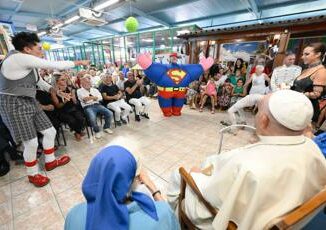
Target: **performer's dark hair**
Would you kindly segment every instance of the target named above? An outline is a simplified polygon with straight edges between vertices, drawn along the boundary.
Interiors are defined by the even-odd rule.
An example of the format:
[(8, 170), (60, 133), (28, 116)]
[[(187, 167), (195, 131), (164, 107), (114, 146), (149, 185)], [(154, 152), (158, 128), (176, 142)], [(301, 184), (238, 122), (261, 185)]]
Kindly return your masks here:
[(25, 50), (24, 49), (24, 47), (29, 47), (34, 46), (40, 41), (36, 33), (22, 32), (15, 34), (14, 38), (13, 36), (12, 39), (12, 43), (16, 50), (21, 51)]

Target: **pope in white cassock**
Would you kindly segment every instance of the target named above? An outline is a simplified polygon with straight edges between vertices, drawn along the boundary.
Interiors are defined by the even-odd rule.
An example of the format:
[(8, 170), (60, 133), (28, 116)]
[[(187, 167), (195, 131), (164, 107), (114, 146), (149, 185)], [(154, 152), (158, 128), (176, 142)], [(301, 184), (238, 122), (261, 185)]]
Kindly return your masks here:
[[(233, 221), (239, 229), (258, 230), (263, 229), (271, 220), (288, 212), (303, 203), (321, 190), (326, 184), (326, 160), (317, 146), (313, 141), (302, 135), (304, 129), (310, 124), (313, 113), (313, 109), (310, 100), (302, 94), (288, 90), (281, 90), (265, 96), (258, 104), (258, 112), (255, 118), (256, 132), (260, 139), (257, 143), (209, 157), (205, 160), (202, 169), (213, 165), (210, 176), (203, 174), (199, 168), (193, 168), (191, 174), (204, 198), (219, 210), (217, 216), (211, 216), (210, 212), (200, 203), (193, 192), (187, 187), (184, 204), (184, 209), (187, 215), (198, 228), (205, 229), (226, 229), (229, 221)], [(171, 183), (168, 192), (168, 200), (172, 206), (175, 206), (179, 193), (180, 177), (176, 171), (171, 177)]]

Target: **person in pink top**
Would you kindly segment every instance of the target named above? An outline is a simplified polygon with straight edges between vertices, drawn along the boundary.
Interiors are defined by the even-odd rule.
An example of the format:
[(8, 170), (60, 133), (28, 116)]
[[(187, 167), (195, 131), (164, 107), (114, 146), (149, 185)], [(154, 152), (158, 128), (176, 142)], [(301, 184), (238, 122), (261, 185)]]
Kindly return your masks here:
[(210, 78), (206, 86), (205, 90), (204, 95), (200, 103), (200, 110), (198, 111), (202, 112), (203, 111), (203, 107), (205, 104), (208, 97), (210, 97), (211, 101), (212, 109), (211, 108), (211, 113), (214, 114), (215, 112), (215, 102), (217, 102), (217, 94), (215, 82), (213, 77), (210, 77)]

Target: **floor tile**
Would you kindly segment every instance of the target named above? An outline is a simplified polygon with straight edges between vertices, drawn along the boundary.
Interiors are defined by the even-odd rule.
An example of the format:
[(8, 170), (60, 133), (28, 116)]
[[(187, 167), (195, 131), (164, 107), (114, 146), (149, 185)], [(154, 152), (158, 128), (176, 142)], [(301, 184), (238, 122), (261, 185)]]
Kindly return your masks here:
[[(49, 172), (42, 172), (50, 178), (50, 184), (42, 188), (37, 188), (28, 182), (23, 165), (12, 165), (10, 173), (0, 179), (0, 229), (63, 229), (64, 219), (70, 208), (84, 200), (81, 188), (82, 181), (94, 156), (102, 149), (109, 145), (122, 145), (132, 152), (142, 157), (142, 165), (158, 188), (165, 195), (169, 184), (171, 173), (177, 172), (181, 166), (188, 170), (193, 166), (199, 166), (208, 155), (217, 154), (219, 139), (218, 130), (223, 127), (219, 122), (227, 117), (226, 112), (219, 112), (213, 115), (206, 110), (202, 113), (184, 107), (182, 117), (163, 117), (156, 101), (153, 100), (150, 115), (150, 120), (144, 119), (136, 123), (132, 115), (130, 124), (115, 128), (113, 135), (104, 134), (102, 138), (91, 141), (86, 135), (81, 142), (76, 142), (72, 133), (67, 129), (65, 133), (68, 145), (60, 147), (56, 154), (60, 155), (67, 152), (71, 158), (71, 162), (65, 166), (57, 168)], [(251, 136), (241, 129), (238, 135), (225, 134), (222, 147), (222, 151), (247, 144)], [(40, 165), (44, 164), (44, 157), (40, 158)]]
[[(17, 229), (23, 229), (27, 230), (32, 229), (62, 229), (63, 224), (63, 220), (64, 220), (60, 210), (56, 202), (51, 200), (41, 205), (22, 215), (21, 215), (14, 219), (14, 228)], [(54, 226), (52, 225), (55, 225), (59, 228), (53, 228)]]

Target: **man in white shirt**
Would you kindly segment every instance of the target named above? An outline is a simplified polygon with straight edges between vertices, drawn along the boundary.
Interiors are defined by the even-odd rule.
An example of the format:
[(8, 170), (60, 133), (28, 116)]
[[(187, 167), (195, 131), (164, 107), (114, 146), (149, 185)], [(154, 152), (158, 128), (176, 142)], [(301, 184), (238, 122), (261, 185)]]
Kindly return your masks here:
[(301, 74), (301, 70), (302, 70), (300, 66), (294, 65), (295, 59), (295, 54), (291, 53), (286, 53), (284, 58), (283, 65), (276, 68), (273, 71), (271, 79), (271, 88), (273, 92), (283, 89), (290, 89), (296, 77), (297, 77)]
[(72, 68), (77, 65), (88, 65), (89, 61), (68, 61), (54, 62), (43, 59), (44, 55), (41, 47), (39, 38), (33, 33), (22, 32), (15, 35), (12, 40), (15, 50), (11, 51), (0, 65), (0, 114), (4, 123), (8, 128), (16, 143), (23, 142), (24, 150), (23, 154), (29, 182), (38, 187), (42, 187), (49, 183), (49, 178), (40, 174), (38, 170), (38, 165), (36, 155), (38, 143), (37, 136), (37, 132), (43, 133), (43, 151), (45, 155), (45, 170), (50, 171), (57, 167), (68, 163), (70, 160), (69, 156), (62, 156), (56, 159), (54, 155), (54, 141), (56, 134), (55, 129), (48, 118), (42, 110), (35, 98), (37, 85), (42, 90), (49, 91), (52, 87), (42, 79), (38, 73), (38, 68), (49, 69), (67, 69)]
[(113, 134), (113, 132), (110, 128), (111, 122), (113, 115), (113, 113), (108, 109), (99, 103), (103, 99), (101, 94), (96, 88), (92, 88), (90, 78), (92, 77), (88, 74), (85, 74), (81, 79), (81, 88), (77, 90), (77, 95), (80, 102), (84, 110), (88, 120), (95, 133), (95, 137), (97, 138), (101, 138), (100, 128), (99, 127), (97, 123), (97, 115), (99, 114), (104, 115), (104, 118), (105, 122), (103, 127), (103, 131), (110, 134)]
[(99, 74), (96, 74), (98, 73), (94, 70), (92, 68), (89, 72), (90, 76), (91, 76), (90, 80), (91, 82), (91, 86), (97, 88), (99, 85), (101, 81), (101, 78)]
[(124, 82), (126, 81), (124, 77), (124, 75), (122, 71), (120, 71), (118, 75), (118, 79), (116, 83), (116, 84), (121, 91), (124, 92), (125, 88), (124, 90)]
[[(304, 130), (311, 122), (313, 111), (310, 101), (302, 94), (289, 90), (281, 90), (265, 96), (258, 104), (258, 112), (255, 118), (256, 132), (260, 140), (255, 144), (249, 145), (216, 155), (207, 158), (202, 168), (195, 167), (191, 169), (191, 174), (197, 186), (205, 199), (218, 210), (218, 214), (214, 217), (209, 212), (192, 192), (187, 187), (184, 202), (184, 210), (193, 223), (202, 229), (226, 229), (229, 221), (233, 221), (239, 229), (263, 229), (272, 219), (281, 216), (297, 207), (323, 189), (326, 184), (326, 161), (317, 145), (310, 139), (303, 135)], [(171, 186), (168, 193), (168, 199), (172, 204), (176, 201), (179, 194), (178, 174), (174, 173), (171, 179)], [(210, 172), (201, 173), (203, 168), (211, 168)]]

